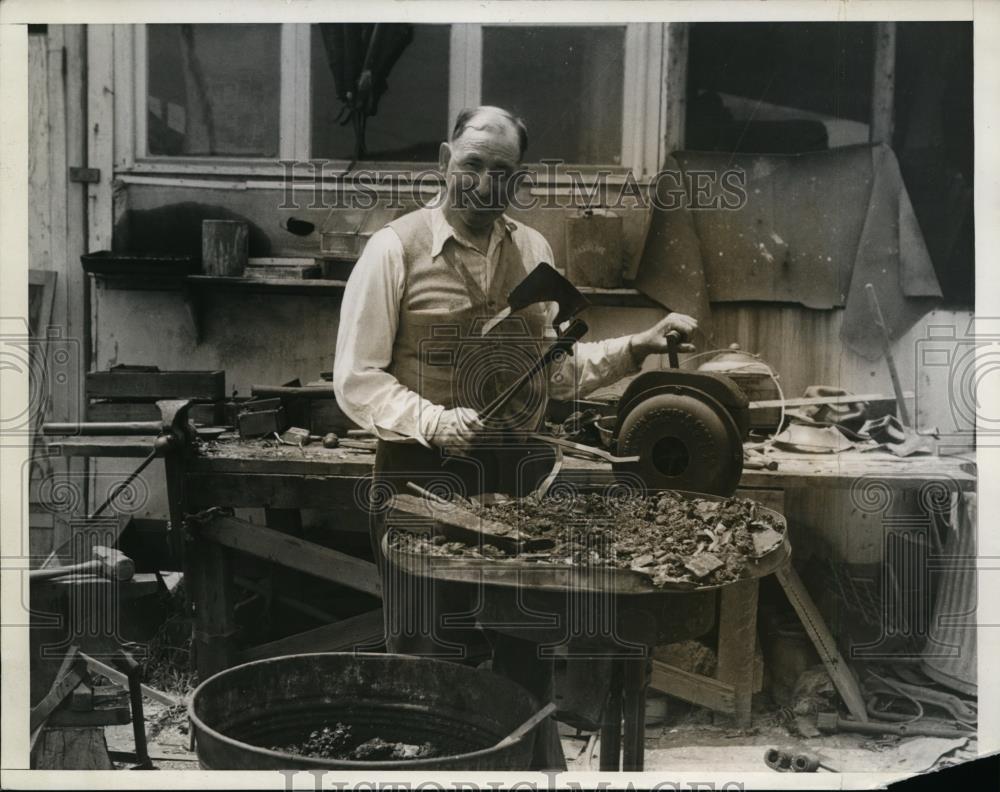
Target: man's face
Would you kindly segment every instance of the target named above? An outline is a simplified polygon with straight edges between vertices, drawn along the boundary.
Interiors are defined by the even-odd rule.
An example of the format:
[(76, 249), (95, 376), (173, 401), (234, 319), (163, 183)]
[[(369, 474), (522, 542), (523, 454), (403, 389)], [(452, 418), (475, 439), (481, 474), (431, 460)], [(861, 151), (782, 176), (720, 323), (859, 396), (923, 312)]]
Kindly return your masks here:
[(450, 143), (442, 144), (441, 157), (449, 195), (449, 202), (467, 226), (475, 230), (486, 230), (506, 209), (518, 169), (520, 157), (518, 136), (513, 127), (502, 118), (485, 117), (473, 120), (458, 139)]

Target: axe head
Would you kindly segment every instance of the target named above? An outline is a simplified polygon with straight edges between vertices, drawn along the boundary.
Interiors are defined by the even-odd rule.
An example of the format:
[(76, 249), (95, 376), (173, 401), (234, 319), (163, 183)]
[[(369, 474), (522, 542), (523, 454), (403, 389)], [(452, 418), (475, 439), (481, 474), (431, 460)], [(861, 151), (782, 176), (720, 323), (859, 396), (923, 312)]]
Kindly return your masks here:
[(587, 298), (567, 279), (548, 263), (542, 261), (508, 294), (508, 306), (482, 326), (483, 337), (513, 312), (538, 302), (557, 302), (559, 309), (553, 323), (556, 328), (589, 305)]

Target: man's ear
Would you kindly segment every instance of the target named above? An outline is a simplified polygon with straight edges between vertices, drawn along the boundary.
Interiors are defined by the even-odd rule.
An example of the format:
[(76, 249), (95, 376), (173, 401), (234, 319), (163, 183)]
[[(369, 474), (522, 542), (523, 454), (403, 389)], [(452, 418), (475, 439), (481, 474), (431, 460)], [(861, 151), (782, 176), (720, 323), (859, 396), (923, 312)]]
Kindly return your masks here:
[(452, 151), (448, 142), (442, 142), (439, 149), (439, 168), (442, 174), (445, 172), (452, 156)]

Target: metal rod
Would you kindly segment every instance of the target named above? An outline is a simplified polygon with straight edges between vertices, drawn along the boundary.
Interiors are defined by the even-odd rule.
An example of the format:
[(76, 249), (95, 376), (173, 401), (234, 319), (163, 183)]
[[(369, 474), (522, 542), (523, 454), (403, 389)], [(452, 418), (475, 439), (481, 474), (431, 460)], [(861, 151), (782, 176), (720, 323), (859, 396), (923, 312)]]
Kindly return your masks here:
[(452, 505), (448, 500), (426, 489), (421, 487), (413, 482), (407, 482), (406, 487), (412, 491), (420, 495), (425, 498), (441, 505)]
[(42, 429), (44, 435), (86, 436), (143, 435), (157, 435), (163, 430), (163, 422), (146, 421), (144, 422), (88, 422), (66, 423), (44, 423)]
[(910, 416), (904, 400), (902, 388), (892, 353), (888, 330), (878, 300), (875, 288), (872, 283), (866, 283), (865, 288), (874, 320), (880, 331), (883, 352), (887, 362), (894, 392), (896, 397), (900, 422), (907, 427), (911, 426)]
[(557, 710), (557, 706), (554, 702), (550, 702), (544, 707), (525, 721), (505, 737), (494, 745), (493, 750), (504, 748), (516, 742), (531, 731), (540, 723)]
[(131, 483), (153, 460), (157, 456), (158, 449), (156, 447), (126, 479), (118, 485), (99, 508), (88, 517), (88, 519), (93, 519), (101, 514), (118, 496), (123, 491), (128, 487)]

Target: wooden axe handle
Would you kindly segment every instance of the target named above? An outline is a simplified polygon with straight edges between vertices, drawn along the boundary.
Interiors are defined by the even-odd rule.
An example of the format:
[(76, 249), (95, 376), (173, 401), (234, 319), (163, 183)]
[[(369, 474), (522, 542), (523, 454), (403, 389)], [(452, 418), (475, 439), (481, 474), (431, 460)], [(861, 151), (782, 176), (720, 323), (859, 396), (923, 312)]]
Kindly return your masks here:
[(92, 551), (93, 560), (65, 566), (33, 570), (29, 571), (29, 581), (36, 581), (52, 579), (73, 575), (81, 575), (95, 573), (116, 581), (125, 581), (132, 578), (135, 570), (133, 561), (117, 549), (100, 546), (95, 546)]
[(492, 417), (506, 406), (513, 398), (527, 383), (530, 379), (552, 361), (559, 352), (569, 352), (578, 340), (587, 332), (588, 326), (581, 320), (575, 319), (566, 330), (564, 335), (558, 339), (534, 362), (532, 366), (511, 385), (479, 413), (479, 418), (484, 421)]

